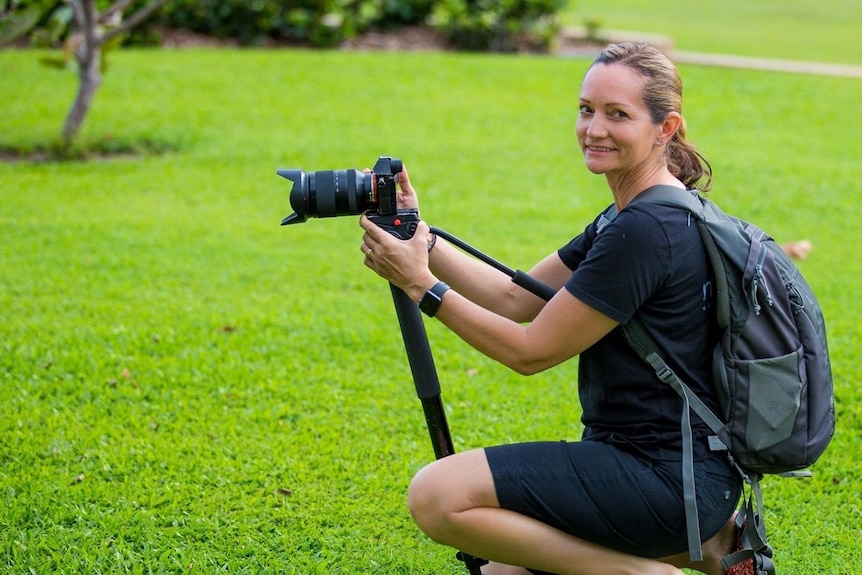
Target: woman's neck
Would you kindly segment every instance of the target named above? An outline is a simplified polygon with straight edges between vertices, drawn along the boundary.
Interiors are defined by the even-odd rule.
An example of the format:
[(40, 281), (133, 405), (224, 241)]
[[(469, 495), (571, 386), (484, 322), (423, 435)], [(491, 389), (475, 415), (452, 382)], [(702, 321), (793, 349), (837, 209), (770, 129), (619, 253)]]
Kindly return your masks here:
[(670, 173), (664, 165), (660, 168), (637, 174), (631, 173), (619, 175), (607, 174), (606, 179), (613, 195), (617, 210), (621, 210), (638, 195), (649, 188), (658, 185), (669, 185), (685, 189), (684, 184)]

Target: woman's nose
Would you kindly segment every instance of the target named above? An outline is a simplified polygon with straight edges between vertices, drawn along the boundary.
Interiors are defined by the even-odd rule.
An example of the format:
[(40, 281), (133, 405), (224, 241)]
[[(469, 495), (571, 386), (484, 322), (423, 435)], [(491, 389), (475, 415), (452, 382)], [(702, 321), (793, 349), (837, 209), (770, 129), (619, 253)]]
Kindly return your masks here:
[(607, 131), (602, 121), (596, 115), (587, 120), (586, 124), (585, 134), (591, 138), (602, 137), (606, 135)]

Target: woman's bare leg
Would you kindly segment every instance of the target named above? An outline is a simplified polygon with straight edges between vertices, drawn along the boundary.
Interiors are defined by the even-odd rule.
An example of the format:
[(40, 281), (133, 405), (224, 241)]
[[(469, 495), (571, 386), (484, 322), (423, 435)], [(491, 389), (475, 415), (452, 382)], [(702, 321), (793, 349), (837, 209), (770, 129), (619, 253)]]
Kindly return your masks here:
[(411, 483), (408, 496), (410, 510), (418, 526), (435, 541), (505, 565), (521, 565), (561, 575), (682, 575), (681, 571), (668, 563), (621, 553), (572, 536), (534, 519), (499, 507), (492, 477), (484, 450), (474, 450), (453, 455), (436, 461), (419, 472)]
[(489, 563), (481, 568), (482, 575), (532, 575), (524, 568), (493, 562)]
[(736, 550), (737, 542), (737, 530), (734, 522), (736, 514), (734, 514), (720, 531), (702, 545), (703, 562), (695, 562), (691, 561), (689, 552), (660, 559), (662, 561), (680, 568), (690, 568), (711, 575), (724, 575), (725, 571), (721, 565), (721, 559)]
[[(734, 523), (735, 513), (723, 528), (702, 546), (704, 561), (700, 562), (691, 561), (689, 551), (677, 555), (660, 559), (660, 561), (667, 563), (679, 568), (686, 568), (696, 570), (711, 575), (726, 575), (720, 562), (722, 558), (736, 550), (737, 544), (737, 530)], [(527, 569), (493, 562), (482, 568), (483, 575), (531, 575)]]

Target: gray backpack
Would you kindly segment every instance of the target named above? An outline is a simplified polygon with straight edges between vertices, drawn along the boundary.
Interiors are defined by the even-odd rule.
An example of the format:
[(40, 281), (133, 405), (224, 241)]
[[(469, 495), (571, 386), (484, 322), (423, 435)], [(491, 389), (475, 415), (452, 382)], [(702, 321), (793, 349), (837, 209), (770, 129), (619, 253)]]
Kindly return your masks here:
[(702, 560), (693, 475), (690, 411), (694, 411), (716, 434), (709, 439), (713, 450), (726, 450), (757, 501), (745, 500), (736, 519), (743, 535), (742, 550), (723, 559), (724, 568), (752, 558), (757, 575), (775, 574), (760, 512), (762, 497), (758, 482), (762, 474), (806, 475), (800, 471), (814, 463), (830, 442), (835, 426), (833, 385), (823, 315), (814, 294), (794, 263), (772, 239), (756, 226), (724, 213), (716, 205), (694, 193), (667, 186), (655, 186), (636, 197), (634, 202), (648, 202), (685, 209), (694, 215), (715, 276), (716, 312), (721, 335), (713, 357), (714, 380), (722, 413), (714, 414), (670, 368), (636, 316), (622, 328), (627, 340), (643, 359), (655, 369), (658, 378), (672, 386), (683, 399), (683, 473), (690, 554), (694, 561)]

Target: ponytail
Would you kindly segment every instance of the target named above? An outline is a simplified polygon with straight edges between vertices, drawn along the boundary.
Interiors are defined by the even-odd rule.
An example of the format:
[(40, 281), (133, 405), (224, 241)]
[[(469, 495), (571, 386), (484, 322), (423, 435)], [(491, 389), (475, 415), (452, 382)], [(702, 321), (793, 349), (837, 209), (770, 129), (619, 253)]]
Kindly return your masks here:
[(711, 166), (704, 156), (699, 153), (692, 144), (685, 139), (685, 120), (668, 143), (666, 150), (666, 160), (669, 171), (685, 185), (687, 189), (696, 189), (702, 192), (708, 192), (712, 185), (713, 179)]

